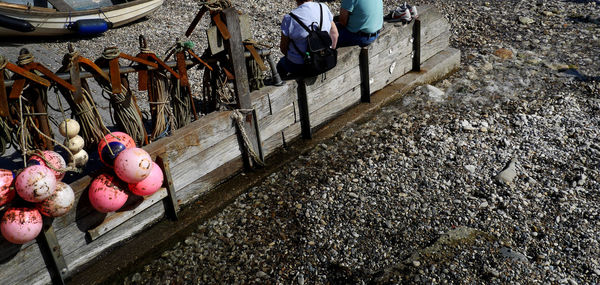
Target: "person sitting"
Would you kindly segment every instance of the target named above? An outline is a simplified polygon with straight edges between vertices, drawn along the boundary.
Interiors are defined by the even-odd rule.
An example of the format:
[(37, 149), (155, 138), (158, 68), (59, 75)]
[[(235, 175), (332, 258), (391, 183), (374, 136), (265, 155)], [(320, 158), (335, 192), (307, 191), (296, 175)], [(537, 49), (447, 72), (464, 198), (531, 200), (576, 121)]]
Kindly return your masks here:
[(382, 0), (343, 0), (341, 4), (339, 18), (336, 24), (339, 32), (338, 47), (350, 46), (357, 45), (362, 47), (367, 46), (373, 42), (378, 36), (380, 31), (383, 26), (383, 4)]
[[(277, 65), (277, 70), (279, 74), (285, 77), (296, 76), (301, 76), (304, 74), (309, 73), (304, 65), (304, 55), (307, 49), (307, 40), (308, 32), (295, 20), (287, 13), (283, 19), (281, 26), (280, 50), (284, 55)], [(322, 3), (316, 3), (311, 0), (295, 0), (298, 7), (290, 11), (295, 15), (308, 27), (317, 27), (321, 22), (321, 31), (328, 31), (332, 42), (332, 48), (336, 47), (338, 35), (337, 27), (333, 21), (333, 16), (327, 5)]]

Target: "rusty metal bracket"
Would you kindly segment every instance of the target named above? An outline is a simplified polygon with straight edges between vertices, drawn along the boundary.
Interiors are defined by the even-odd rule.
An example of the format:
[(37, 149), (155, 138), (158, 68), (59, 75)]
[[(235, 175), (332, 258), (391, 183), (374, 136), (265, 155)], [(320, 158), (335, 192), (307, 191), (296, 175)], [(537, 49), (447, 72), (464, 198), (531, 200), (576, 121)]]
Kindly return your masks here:
[(221, 13), (214, 13), (212, 16), (212, 18), (217, 28), (221, 34), (224, 40), (228, 40), (232, 37), (231, 36), (228, 29), (226, 25), (223, 21), (221, 15)]
[(190, 24), (187, 30), (186, 31), (185, 36), (188, 37), (192, 34), (193, 31), (201, 19), (204, 14), (208, 11), (208, 8), (205, 6), (203, 6), (196, 15), (195, 17)]
[(261, 71), (266, 71), (267, 69), (267, 68), (264, 63), (264, 62), (254, 47), (253, 44), (249, 43), (244, 43), (245, 48), (249, 51), (254, 59), (257, 63)]
[(165, 153), (164, 153), (156, 157), (156, 163), (160, 166), (163, 171), (164, 177), (163, 186), (167, 189), (168, 195), (163, 199), (163, 203), (165, 207), (165, 214), (169, 219), (174, 220), (178, 220), (178, 214), (179, 208), (177, 200), (176, 193), (169, 165), (168, 158)]
[(37, 238), (37, 242), (51, 277), (53, 284), (66, 284), (65, 281), (68, 271), (66, 263), (63, 256), (62, 251), (55, 234), (52, 224), (52, 218), (44, 218), (44, 228), (41, 234)]

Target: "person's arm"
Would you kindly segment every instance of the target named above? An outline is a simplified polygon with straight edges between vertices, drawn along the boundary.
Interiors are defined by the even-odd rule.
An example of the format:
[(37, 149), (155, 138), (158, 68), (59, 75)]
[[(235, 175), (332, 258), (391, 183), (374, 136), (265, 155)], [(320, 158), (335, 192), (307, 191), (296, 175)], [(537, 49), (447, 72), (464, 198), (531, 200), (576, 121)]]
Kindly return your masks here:
[(280, 51), (284, 54), (282, 55), (286, 56), (289, 49), (289, 43), (290, 39), (282, 33), (281, 35), (280, 44)]
[(334, 22), (332, 20), (331, 24), (331, 28), (329, 32), (332, 42), (332, 48), (334, 49), (336, 48), (339, 34), (336, 26)]
[(340, 8), (340, 14), (338, 18), (339, 23), (344, 27), (348, 26), (347, 25), (350, 12), (347, 10), (343, 8)]

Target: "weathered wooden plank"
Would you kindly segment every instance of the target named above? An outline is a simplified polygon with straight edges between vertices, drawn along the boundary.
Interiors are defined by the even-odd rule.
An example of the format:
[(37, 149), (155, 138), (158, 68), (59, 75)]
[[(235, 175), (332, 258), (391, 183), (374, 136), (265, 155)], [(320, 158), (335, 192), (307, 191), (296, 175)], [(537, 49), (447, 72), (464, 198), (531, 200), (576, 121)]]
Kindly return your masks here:
[(400, 58), (392, 58), (383, 62), (374, 69), (370, 76), (371, 87), (373, 92), (380, 90), (388, 84), (392, 82), (412, 69), (412, 57), (410, 55)]
[[(361, 85), (360, 84), (360, 71), (357, 64), (354, 68), (339, 76), (330, 80), (329, 84), (324, 85), (320, 88), (307, 93), (309, 110), (316, 110), (322, 106), (326, 105), (337, 97), (343, 97), (347, 91)], [(356, 62), (358, 62), (358, 58), (356, 58)]]
[(291, 143), (299, 138), (301, 134), (301, 124), (299, 121), (295, 123), (294, 124), (287, 127), (282, 131), (284, 143), (284, 146), (287, 146), (291, 144)]
[(276, 92), (270, 93), (269, 97), (271, 108), (271, 114), (274, 114), (296, 101), (297, 95), (297, 82), (294, 80), (283, 81), (286, 83), (283, 86), (277, 87)]
[(310, 93), (314, 90), (318, 90), (325, 85), (330, 85), (329, 82), (334, 78), (336, 78), (352, 69), (356, 69), (358, 65), (359, 58), (360, 52), (360, 48), (356, 46), (348, 47), (339, 48), (338, 51), (337, 65), (331, 70), (323, 74), (316, 76), (317, 77), (306, 78), (305, 81), (307, 92)]
[(231, 115), (231, 111), (225, 111), (221, 112), (214, 112), (209, 114), (174, 132), (171, 136), (164, 138), (143, 148), (151, 154), (155, 156), (162, 153), (167, 153), (170, 165), (173, 168), (179, 164), (190, 159), (199, 153), (209, 148), (235, 132)]
[(241, 171), (243, 166), (243, 163), (239, 155), (236, 159), (231, 160), (196, 180), (177, 192), (181, 205), (192, 201), (196, 201), (200, 197), (229, 178), (235, 175)]
[[(77, 268), (90, 261), (106, 250), (133, 236), (148, 226), (154, 223), (164, 216), (164, 208), (161, 203), (157, 203), (148, 208), (102, 236), (93, 242), (87, 243), (85, 237), (85, 233), (77, 229), (75, 224), (63, 230), (62, 238), (59, 236), (59, 243), (63, 245), (69, 245), (70, 252), (66, 253), (63, 251), (66, 261), (70, 270), (77, 270)], [(134, 255), (137, 253), (133, 252), (130, 254)]]
[(277, 91), (276, 86), (266, 86), (262, 88), (254, 91), (250, 93), (252, 103), (252, 107), (256, 110), (258, 119), (262, 119), (263, 117), (271, 114), (270, 97), (269, 99), (270, 93), (273, 93)]
[(428, 59), (432, 57), (449, 46), (450, 42), (450, 31), (447, 31), (430, 40), (426, 43), (421, 46), (421, 63), (425, 62)]
[[(3, 284), (29, 284), (22, 281), (32, 272), (43, 270), (45, 270), (45, 264), (39, 246), (34, 241), (21, 246), (11, 244), (0, 237), (1, 241), (0, 244), (4, 248), (10, 248), (13, 253), (10, 255), (2, 255), (2, 258), (0, 268), (0, 277)], [(46, 270), (47, 279), (49, 282), (50, 276)]]
[(151, 195), (147, 197), (143, 197), (142, 201), (133, 207), (125, 205), (125, 209), (114, 212), (107, 214), (107, 215), (102, 224), (92, 229), (88, 230), (89, 235), (91, 240), (95, 240), (107, 232), (115, 228), (124, 222), (146, 209), (156, 203), (160, 201), (168, 195), (166, 188), (161, 188), (160, 190)]
[(236, 135), (233, 135), (221, 141), (210, 148), (200, 153), (193, 158), (186, 161), (176, 166), (171, 168), (176, 191), (178, 191), (202, 176), (242, 154), (241, 153)]
[(347, 92), (342, 96), (337, 97), (337, 98), (320, 108), (312, 112), (311, 113), (311, 128), (317, 128), (330, 120), (351, 106), (355, 105), (360, 102), (361, 93), (360, 92), (360, 86), (356, 86)]
[(274, 153), (278, 149), (282, 147), (283, 147), (283, 133), (284, 132), (280, 131), (268, 138), (263, 140), (262, 145), (263, 145), (263, 149), (265, 152), (265, 157), (266, 157)]
[(261, 130), (261, 134), (264, 138), (268, 138), (279, 132), (291, 124), (295, 123), (295, 111), (294, 104), (289, 104), (289, 105), (275, 114), (264, 117), (260, 122)]

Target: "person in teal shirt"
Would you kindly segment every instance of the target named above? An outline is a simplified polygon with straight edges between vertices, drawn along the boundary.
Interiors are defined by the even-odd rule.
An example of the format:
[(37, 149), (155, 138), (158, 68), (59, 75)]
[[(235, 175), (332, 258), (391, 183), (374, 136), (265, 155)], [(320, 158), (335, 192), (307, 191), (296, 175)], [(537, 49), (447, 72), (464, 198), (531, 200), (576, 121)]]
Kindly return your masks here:
[(340, 14), (336, 25), (339, 31), (338, 46), (347, 46), (358, 45), (362, 47), (369, 45), (377, 38), (383, 25), (383, 0), (343, 0), (341, 4)]

